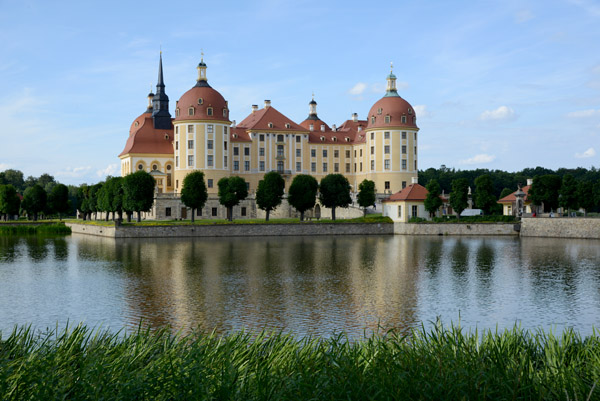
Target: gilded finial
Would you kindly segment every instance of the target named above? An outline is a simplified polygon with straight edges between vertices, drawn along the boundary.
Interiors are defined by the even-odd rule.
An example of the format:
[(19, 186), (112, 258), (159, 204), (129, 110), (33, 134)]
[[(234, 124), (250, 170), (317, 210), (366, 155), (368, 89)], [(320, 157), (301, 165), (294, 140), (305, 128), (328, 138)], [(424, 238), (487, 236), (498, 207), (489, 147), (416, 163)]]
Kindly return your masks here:
[(313, 90), (312, 95), (312, 100), (314, 100), (314, 97), (315, 95)]
[(201, 61), (203, 61), (203, 55), (204, 57), (203, 49), (201, 49)]
[(391, 70), (390, 73), (393, 73), (393, 62), (390, 62), (390, 66)]
[(160, 43), (159, 46), (159, 52), (161, 56), (162, 54), (162, 43)]

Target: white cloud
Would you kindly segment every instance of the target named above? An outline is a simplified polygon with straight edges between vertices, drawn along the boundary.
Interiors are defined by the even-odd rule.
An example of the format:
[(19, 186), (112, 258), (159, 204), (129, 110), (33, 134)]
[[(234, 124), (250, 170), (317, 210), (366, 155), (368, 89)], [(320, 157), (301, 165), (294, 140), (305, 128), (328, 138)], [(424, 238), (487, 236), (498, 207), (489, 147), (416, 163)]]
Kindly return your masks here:
[(348, 92), (349, 94), (354, 95), (360, 95), (364, 92), (367, 87), (367, 84), (360, 82), (359, 82), (351, 88)]
[(478, 164), (482, 164), (489, 163), (495, 160), (496, 156), (487, 154), (478, 154), (473, 157), (459, 161), (459, 164), (471, 165)]
[(600, 115), (600, 109), (598, 110), (593, 109), (589, 109), (587, 110), (583, 110), (571, 112), (567, 114), (567, 117), (572, 118), (584, 118), (591, 117), (596, 115)]
[(426, 105), (415, 105), (413, 107), (415, 111), (417, 118), (425, 118), (430, 117), (432, 116), (431, 112), (428, 111)]
[(594, 148), (590, 148), (585, 151), (586, 152), (580, 153), (576, 153), (575, 156), (577, 158), (587, 158), (594, 157), (596, 154), (596, 152)]
[(60, 177), (67, 177), (78, 178), (82, 177), (88, 173), (91, 169), (91, 166), (83, 166), (79, 167), (71, 168), (73, 167), (67, 167), (65, 170), (54, 173), (55, 176)]
[(101, 169), (96, 172), (98, 177), (104, 178), (104, 177), (108, 176), (112, 176), (116, 173), (118, 168), (118, 164), (114, 163), (116, 164), (109, 164), (105, 169)]
[(528, 21), (534, 18), (534, 17), (533, 13), (529, 10), (524, 9), (519, 11), (515, 14), (515, 21), (518, 23), (523, 23)]
[(515, 113), (513, 109), (507, 106), (501, 106), (494, 110), (486, 110), (480, 115), (480, 119), (484, 121), (506, 121), (514, 119), (516, 117)]
[(0, 163), (0, 171), (2, 171), (6, 170), (10, 168), (10, 164)]

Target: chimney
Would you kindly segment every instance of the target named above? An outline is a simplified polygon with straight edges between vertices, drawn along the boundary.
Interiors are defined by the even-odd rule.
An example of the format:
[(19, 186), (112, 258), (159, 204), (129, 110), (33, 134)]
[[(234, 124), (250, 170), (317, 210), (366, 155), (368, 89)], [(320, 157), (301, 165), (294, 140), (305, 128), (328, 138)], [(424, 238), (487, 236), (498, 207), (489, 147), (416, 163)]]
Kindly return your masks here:
[(258, 109), (258, 105), (252, 105), (252, 113), (256, 112)]
[(356, 113), (354, 113), (353, 112), (352, 117), (353, 122), (358, 122), (358, 114)]
[(419, 177), (415, 176), (413, 178), (412, 176), (411, 183), (414, 184), (418, 184), (418, 178)]
[(271, 105), (271, 101), (269, 100), (265, 100), (264, 103), (264, 107), (265, 109), (270, 107)]
[(333, 123), (332, 128), (333, 131), (337, 131), (337, 128), (335, 123), (334, 125)]
[(233, 120), (232, 123), (232, 128), (236, 128), (236, 120)]
[(533, 179), (529, 178), (527, 180), (527, 184), (528, 186), (532, 185), (533, 181)]

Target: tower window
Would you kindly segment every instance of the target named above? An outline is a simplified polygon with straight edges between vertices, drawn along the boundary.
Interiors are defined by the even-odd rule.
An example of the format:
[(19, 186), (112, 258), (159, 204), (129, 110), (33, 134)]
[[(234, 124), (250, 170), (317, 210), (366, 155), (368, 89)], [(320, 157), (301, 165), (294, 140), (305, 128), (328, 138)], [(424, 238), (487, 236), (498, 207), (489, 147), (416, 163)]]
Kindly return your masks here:
[(227, 136), (228, 134), (228, 128), (229, 127), (225, 126), (223, 128), (223, 135)]
[(390, 160), (388, 159), (387, 158), (384, 162), (384, 166), (385, 170), (389, 170), (390, 168)]
[(372, 116), (371, 119), (371, 123), (374, 124), (375, 122), (375, 116)]
[(379, 115), (383, 114), (382, 113), (382, 108), (378, 108), (377, 113)]
[(406, 116), (402, 116), (401, 118), (401, 122), (404, 123), (408, 122), (406, 120)]
[(203, 98), (198, 98), (198, 104), (201, 105), (203, 104)]
[(186, 148), (190, 149), (194, 149), (194, 141), (192, 140), (188, 140), (188, 147)]
[(223, 111), (223, 117), (227, 117), (228, 112), (226, 108), (224, 108)]
[(208, 150), (212, 150), (213, 148), (213, 140), (208, 140), (207, 143), (207, 148)]
[(138, 165), (138, 170), (143, 170), (143, 165), (141, 164)]
[(180, 115), (180, 110), (178, 107), (175, 111), (176, 117), (179, 117)]
[(301, 136), (299, 135), (297, 136), (296, 137), (296, 142), (299, 143), (301, 142)]
[(193, 155), (189, 155), (188, 158), (188, 166), (190, 166), (190, 167), (194, 165), (194, 157)]
[(385, 118), (385, 123), (390, 123), (390, 119), (391, 119), (389, 115), (386, 115)]
[(389, 154), (390, 152), (390, 147), (389, 145), (385, 145), (384, 148), (384, 152), (385, 154)]
[(193, 133), (194, 131), (194, 126), (192, 125), (188, 125), (187, 128), (187, 132), (189, 133)]
[(207, 133), (213, 133), (214, 131), (214, 125), (210, 124), (208, 124), (207, 127)]
[(193, 116), (194, 114), (194, 108), (192, 107), (191, 106), (188, 110), (188, 114), (189, 116)]
[(384, 139), (390, 139), (390, 132), (384, 132)]
[(402, 138), (403, 140), (407, 139), (407, 134), (406, 132), (402, 132)]
[(208, 107), (207, 110), (207, 116), (212, 116), (213, 114), (213, 109), (212, 107)]
[(213, 167), (213, 155), (207, 155), (207, 166), (209, 167)]

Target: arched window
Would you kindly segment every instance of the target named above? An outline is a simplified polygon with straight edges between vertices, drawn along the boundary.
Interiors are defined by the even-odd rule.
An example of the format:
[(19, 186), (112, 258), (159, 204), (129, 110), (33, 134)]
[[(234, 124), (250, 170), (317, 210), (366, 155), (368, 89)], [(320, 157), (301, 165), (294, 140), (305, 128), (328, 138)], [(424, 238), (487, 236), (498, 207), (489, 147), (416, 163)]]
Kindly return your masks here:
[(188, 111), (188, 115), (191, 116), (195, 115), (194, 114), (194, 107), (189, 107)]

